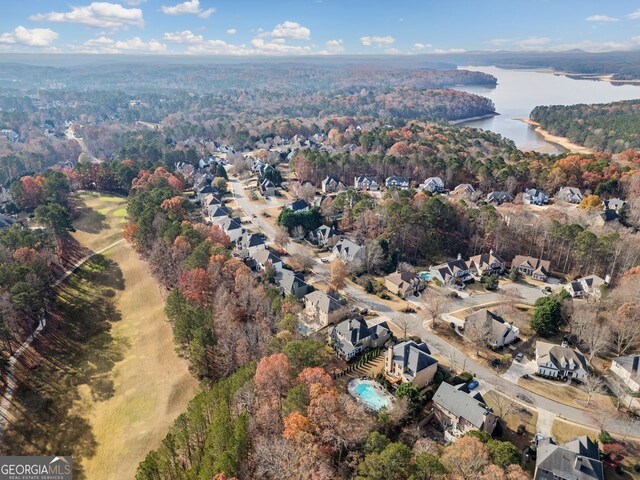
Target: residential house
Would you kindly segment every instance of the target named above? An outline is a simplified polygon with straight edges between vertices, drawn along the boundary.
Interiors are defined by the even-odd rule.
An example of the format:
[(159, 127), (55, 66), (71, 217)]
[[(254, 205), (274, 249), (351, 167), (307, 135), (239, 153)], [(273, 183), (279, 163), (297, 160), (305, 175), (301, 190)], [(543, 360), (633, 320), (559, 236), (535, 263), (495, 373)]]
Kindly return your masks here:
[(338, 178), (333, 176), (327, 176), (321, 183), (321, 188), (323, 193), (334, 193), (343, 191), (347, 189), (346, 185)]
[(570, 379), (582, 380), (588, 376), (588, 367), (585, 357), (580, 353), (568, 347), (567, 343), (563, 341), (562, 345), (557, 345), (550, 343), (541, 341), (537, 341), (535, 355), (536, 355), (537, 369), (539, 375), (563, 380)]
[(562, 187), (556, 195), (556, 199), (571, 203), (579, 204), (583, 200), (583, 195), (580, 189), (572, 187)]
[(305, 200), (299, 199), (284, 205), (286, 206), (284, 207), (289, 209), (295, 213), (301, 213), (309, 211), (309, 205)]
[(611, 364), (610, 371), (622, 379), (629, 390), (636, 393), (640, 392), (640, 373), (639, 375), (640, 358), (640, 354), (632, 354), (630, 355), (613, 358)]
[(362, 260), (366, 254), (364, 246), (359, 245), (347, 238), (343, 238), (336, 243), (332, 250), (332, 252), (335, 258), (339, 258), (345, 261), (350, 262), (357, 260)]
[(266, 248), (265, 237), (261, 234), (246, 232), (236, 241), (237, 247), (241, 250), (247, 250), (250, 254), (258, 250)]
[(334, 229), (326, 225), (323, 225), (309, 233), (311, 238), (318, 246), (331, 248), (335, 246), (338, 241), (340, 240), (339, 236), (335, 233)]
[(245, 232), (245, 230), (241, 223), (240, 218), (222, 217), (222, 220), (218, 221), (218, 223), (229, 237), (231, 242), (236, 242)]
[(302, 299), (310, 290), (310, 286), (305, 282), (303, 272), (295, 272), (282, 268), (276, 275), (275, 279), (280, 291), (284, 295), (293, 295), (298, 299)]
[(612, 210), (616, 212), (620, 212), (621, 210), (625, 210), (628, 206), (627, 202), (621, 199), (617, 198), (612, 199), (604, 200), (602, 205), (604, 210)]
[(459, 284), (471, 280), (472, 277), (469, 270), (467, 263), (458, 256), (458, 259), (434, 266), (430, 268), (431, 279), (439, 280), (443, 285), (452, 284)]
[(520, 330), (511, 323), (506, 322), (502, 317), (487, 309), (482, 309), (465, 317), (465, 338), (471, 331), (482, 332), (486, 339), (488, 345), (494, 348), (501, 348), (515, 342)]
[(385, 378), (393, 384), (404, 382), (411, 383), (416, 387), (421, 388), (433, 382), (434, 377), (437, 371), (438, 363), (436, 359), (432, 357), (429, 349), (426, 344), (412, 341), (405, 341), (388, 349), (385, 360), (385, 365), (384, 372)]
[(229, 211), (226, 207), (218, 205), (212, 205), (208, 207), (209, 213), (209, 220), (213, 223), (217, 224), (221, 222), (220, 221), (229, 216)]
[(386, 322), (382, 322), (372, 326), (368, 326), (363, 316), (346, 320), (329, 329), (329, 340), (338, 355), (348, 361), (356, 357), (359, 353), (367, 351), (374, 348), (383, 347), (391, 338), (391, 332)]
[(476, 192), (475, 188), (470, 184), (460, 184), (455, 187), (454, 190), (450, 192), (450, 196), (457, 197), (469, 197), (473, 196)]
[(208, 193), (202, 197), (201, 203), (203, 209), (208, 209), (212, 206), (220, 206), (224, 204), (224, 200), (219, 196), (212, 193)]
[(317, 290), (304, 295), (305, 313), (311, 321), (325, 325), (329, 324), (330, 316), (331, 314), (344, 306), (345, 302), (338, 297), (337, 294), (327, 293)]
[(354, 186), (356, 190), (377, 191), (379, 187), (375, 176), (359, 176), (354, 178)]
[(603, 279), (596, 275), (590, 275), (585, 277), (580, 278), (568, 283), (564, 288), (566, 291), (570, 293), (573, 298), (583, 298), (589, 296), (599, 297), (601, 293), (600, 287), (604, 285), (608, 284), (609, 277), (607, 275), (607, 279)]
[(470, 272), (477, 276), (482, 276), (483, 274), (490, 275), (494, 273), (503, 274), (506, 268), (506, 262), (492, 250), (487, 253), (483, 253), (470, 257), (469, 261), (467, 262)]
[(431, 193), (440, 193), (444, 192), (445, 186), (443, 180), (439, 177), (429, 177), (421, 184), (417, 187), (421, 190), (425, 190)]
[(267, 179), (263, 179), (259, 184), (260, 192), (261, 192), (263, 196), (274, 196), (277, 187), (276, 186), (271, 180)]
[(385, 287), (391, 292), (402, 298), (406, 298), (415, 294), (423, 290), (426, 285), (424, 280), (414, 272), (403, 271), (393, 273), (385, 277)]
[(503, 191), (495, 191), (489, 193), (486, 198), (486, 203), (492, 203), (497, 205), (501, 205), (504, 203), (509, 203), (513, 201), (514, 197), (509, 192)]
[(260, 248), (251, 253), (250, 256), (253, 260), (255, 269), (260, 272), (266, 271), (270, 265), (272, 267), (278, 272), (283, 269), (283, 263), (282, 259), (278, 256), (274, 254), (267, 248)]
[(537, 443), (536, 466), (533, 480), (605, 480), (603, 464), (600, 458), (598, 446), (588, 436), (584, 435), (560, 446), (551, 438), (544, 438)]
[(591, 222), (595, 225), (599, 226), (603, 226), (608, 223), (619, 219), (619, 215), (618, 215), (617, 211), (610, 209), (605, 210), (596, 214), (591, 218)]
[(526, 189), (523, 194), (523, 202), (524, 204), (541, 206), (542, 205), (548, 204), (549, 199), (549, 195), (542, 190), (538, 189)]
[(469, 432), (475, 430), (483, 431), (492, 434), (499, 419), (487, 405), (479, 392), (470, 392), (464, 384), (455, 386), (442, 382), (433, 398), (434, 413), (445, 433), (445, 441), (454, 441)]
[(0, 134), (6, 137), (9, 141), (13, 143), (17, 142), (20, 138), (19, 134), (13, 130), (9, 129), (2, 129), (1, 131), (0, 129)]
[(535, 280), (537, 280), (545, 282), (549, 275), (550, 261), (528, 256), (518, 255), (511, 261), (511, 269), (515, 268), (523, 274), (531, 277)]
[(385, 184), (386, 188), (396, 188), (404, 190), (409, 188), (409, 183), (410, 185), (409, 179), (403, 176), (390, 176), (385, 180)]

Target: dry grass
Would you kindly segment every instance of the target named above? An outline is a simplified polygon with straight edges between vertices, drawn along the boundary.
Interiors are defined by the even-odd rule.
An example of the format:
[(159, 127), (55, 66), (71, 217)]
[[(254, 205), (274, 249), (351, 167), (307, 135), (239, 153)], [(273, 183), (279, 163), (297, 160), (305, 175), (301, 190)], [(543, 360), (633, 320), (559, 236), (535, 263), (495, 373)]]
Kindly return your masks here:
[[(138, 465), (150, 450), (157, 448), (175, 419), (195, 394), (198, 384), (188, 371), (187, 363), (175, 353), (171, 329), (165, 318), (159, 287), (146, 265), (126, 243), (122, 242), (91, 260), (61, 286), (58, 293), (60, 307), (42, 346), (42, 357), (35, 367), (22, 378), (16, 398), (22, 415), (6, 440), (11, 454), (72, 454), (74, 458), (74, 479), (133, 479)], [(86, 248), (97, 250), (121, 238), (123, 197), (104, 197), (91, 193), (80, 196), (82, 215), (75, 224), (77, 231), (73, 236)]]
[[(516, 431), (520, 425), (524, 425), (528, 434), (534, 434), (536, 430), (538, 414), (535, 409), (526, 407), (518, 404), (517, 409), (501, 417), (507, 428), (513, 431)], [(500, 409), (498, 408), (499, 404), (504, 402), (507, 397), (496, 391), (492, 390), (483, 395), (483, 396), (488, 406), (492, 407), (498, 414)], [(503, 397), (499, 399), (498, 397)]]
[(553, 438), (559, 443), (565, 443), (572, 440), (581, 435), (587, 435), (593, 440), (597, 440), (598, 431), (594, 429), (562, 419), (556, 418), (552, 425), (551, 433)]
[[(545, 380), (532, 376), (528, 379), (519, 378), (518, 385), (530, 391), (560, 403), (574, 407), (584, 409), (585, 407), (587, 396), (582, 390), (575, 386), (549, 380)], [(596, 403), (599, 401), (608, 401), (606, 395), (595, 395), (592, 400), (592, 403)]]

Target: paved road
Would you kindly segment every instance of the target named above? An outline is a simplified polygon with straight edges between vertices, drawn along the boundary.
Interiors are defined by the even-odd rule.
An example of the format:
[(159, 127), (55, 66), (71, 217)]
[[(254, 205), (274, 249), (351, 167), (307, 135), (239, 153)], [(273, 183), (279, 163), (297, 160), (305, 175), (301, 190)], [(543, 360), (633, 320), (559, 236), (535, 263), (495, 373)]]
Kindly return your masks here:
[[(27, 340), (24, 341), (9, 359), (7, 368), (5, 372), (6, 379), (5, 380), (6, 387), (3, 393), (0, 403), (0, 437), (4, 434), (8, 412), (17, 384), (15, 377), (15, 367), (18, 360), (36, 339), (42, 334), (47, 323), (46, 311), (36, 329)], [(124, 239), (120, 239), (106, 247), (87, 255), (75, 263), (60, 276), (54, 283), (54, 288), (61, 284), (72, 274), (85, 263), (93, 257), (110, 249), (124, 241)]]
[[(458, 367), (473, 373), (479, 381), (508, 396), (524, 406), (534, 407), (539, 411), (540, 425), (544, 434), (550, 434), (550, 424), (556, 416), (581, 424), (594, 425), (593, 421), (584, 410), (559, 403), (525, 389), (512, 382), (512, 375), (505, 378), (499, 376), (492, 369), (479, 364), (455, 347), (445, 341), (424, 325), (422, 320), (415, 314), (408, 314), (397, 311), (378, 301), (375, 297), (348, 283), (343, 292), (352, 299), (354, 305), (366, 308), (387, 317), (401, 328), (406, 322), (408, 334), (420, 337), (434, 352), (454, 361)], [(264, 207), (251, 202), (246, 197), (240, 181), (230, 177), (229, 181), (237, 204), (268, 237), (274, 238), (275, 230), (266, 220), (259, 215), (260, 210), (275, 207), (277, 203)], [(457, 300), (455, 310), (503, 301), (504, 297), (497, 293), (487, 293), (468, 297), (462, 300)], [(507, 285), (506, 289), (516, 290), (522, 303), (533, 304), (535, 300), (543, 295), (539, 288), (520, 285)], [(630, 419), (617, 417), (612, 415), (607, 424), (607, 429), (614, 434), (629, 431), (623, 424), (633, 423), (636, 431), (640, 432), (640, 422)], [(317, 279), (326, 280), (329, 273), (329, 267), (318, 259), (314, 272)], [(289, 253), (302, 252), (313, 255), (313, 250), (304, 245), (291, 242), (286, 248)], [(517, 397), (530, 399), (531, 403), (521, 401)]]

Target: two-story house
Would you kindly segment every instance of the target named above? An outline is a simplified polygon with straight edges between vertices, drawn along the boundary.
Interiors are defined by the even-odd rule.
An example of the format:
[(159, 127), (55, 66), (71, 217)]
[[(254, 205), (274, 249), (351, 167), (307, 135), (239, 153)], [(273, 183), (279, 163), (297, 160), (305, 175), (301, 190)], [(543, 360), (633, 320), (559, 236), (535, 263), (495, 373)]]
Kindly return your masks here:
[(359, 176), (354, 178), (354, 186), (356, 190), (375, 191), (379, 190), (379, 186), (375, 176)]
[(541, 206), (549, 203), (549, 195), (540, 189), (534, 188), (532, 189), (526, 189), (523, 193), (522, 199), (524, 204), (535, 205)]
[(385, 287), (391, 292), (402, 298), (406, 298), (410, 296), (414, 295), (424, 289), (426, 285), (425, 281), (418, 275), (415, 272), (403, 271), (393, 273), (385, 277)]
[(317, 290), (316, 290), (309, 293), (304, 296), (305, 314), (310, 321), (322, 325), (327, 325), (330, 320), (331, 314), (344, 306), (346, 302), (343, 301), (337, 294), (331, 293), (327, 293)]
[(321, 185), (321, 189), (323, 193), (334, 193), (344, 191), (347, 189), (346, 185), (338, 178), (334, 176), (329, 176), (322, 180)]
[(534, 480), (605, 480), (604, 471), (597, 444), (590, 440), (588, 436), (584, 435), (560, 446), (550, 438), (543, 438), (537, 443), (536, 466), (534, 474)]
[(347, 262), (352, 262), (358, 260), (362, 260), (366, 252), (364, 246), (359, 245), (347, 238), (343, 238), (336, 243), (331, 251), (336, 259), (341, 259)]
[(601, 294), (601, 287), (608, 284), (609, 278), (603, 279), (596, 275), (590, 275), (585, 277), (579, 278), (566, 284), (564, 288), (573, 298), (581, 298), (590, 297), (599, 298)]
[(583, 198), (583, 194), (579, 188), (571, 187), (562, 187), (555, 196), (556, 200), (564, 201), (570, 203), (579, 204)]
[(325, 225), (323, 225), (314, 230), (310, 234), (310, 239), (316, 244), (321, 247), (330, 248), (334, 247), (338, 242), (340, 238), (336, 233), (332, 227)]
[(613, 358), (610, 370), (613, 373), (618, 376), (631, 391), (636, 393), (640, 392), (640, 376), (639, 372), (640, 360), (640, 355), (636, 354), (629, 355)]
[(422, 183), (417, 187), (421, 190), (425, 190), (433, 194), (434, 193), (440, 193), (444, 192), (445, 186), (443, 180), (439, 177), (429, 177)]
[(487, 309), (482, 309), (465, 317), (465, 324), (464, 324), (465, 338), (469, 335), (475, 335), (475, 332), (481, 332), (486, 340), (487, 345), (496, 348), (501, 348), (515, 342), (519, 333), (519, 329), (511, 323), (506, 322), (502, 317)]
[(363, 316), (355, 318), (346, 320), (329, 329), (329, 340), (338, 355), (348, 361), (354, 358), (360, 353), (364, 352), (371, 349), (384, 346), (391, 339), (391, 332), (386, 322), (382, 322), (369, 327)]
[(433, 397), (434, 413), (445, 433), (445, 441), (454, 441), (463, 436), (470, 431), (475, 430), (483, 431), (492, 434), (497, 424), (498, 418), (486, 404), (479, 392), (471, 392), (462, 384), (455, 387), (443, 381)]
[(458, 259), (434, 266), (430, 268), (430, 272), (431, 278), (439, 281), (445, 285), (464, 283), (472, 279), (467, 263), (458, 255)]
[(505, 203), (510, 203), (515, 199), (511, 193), (504, 191), (493, 191), (488, 194), (486, 198), (486, 203), (501, 205)]
[(483, 253), (470, 257), (469, 261), (467, 262), (470, 273), (479, 277), (484, 274), (489, 275), (496, 273), (499, 274), (503, 274), (506, 268), (506, 261), (492, 251), (491, 249), (488, 253)]
[(386, 188), (397, 188), (403, 190), (408, 189), (410, 184), (409, 179), (403, 176), (390, 176), (385, 180), (385, 184)]
[(438, 363), (436, 359), (431, 356), (431, 352), (426, 344), (412, 341), (405, 341), (388, 349), (385, 360), (384, 374), (386, 379), (394, 385), (404, 382), (412, 383), (416, 387), (421, 388), (433, 382), (434, 377), (437, 371)]
[(294, 272), (288, 269), (282, 268), (277, 272), (275, 280), (282, 295), (294, 295), (297, 299), (301, 299), (308, 294), (311, 288), (304, 279), (303, 273), (299, 272)]
[(542, 376), (562, 380), (570, 379), (584, 380), (588, 375), (588, 367), (585, 357), (580, 353), (568, 347), (567, 343), (563, 341), (562, 345), (557, 345), (550, 343), (537, 340), (536, 345), (535, 355), (537, 366), (537, 373)]

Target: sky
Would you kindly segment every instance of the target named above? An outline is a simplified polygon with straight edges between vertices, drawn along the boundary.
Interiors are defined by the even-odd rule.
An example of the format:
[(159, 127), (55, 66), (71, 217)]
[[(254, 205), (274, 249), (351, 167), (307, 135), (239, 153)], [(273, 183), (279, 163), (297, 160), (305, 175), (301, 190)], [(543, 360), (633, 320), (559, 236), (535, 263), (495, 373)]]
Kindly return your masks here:
[(3, 0), (11, 4), (0, 18), (0, 52), (214, 55), (259, 56), (290, 55), (353, 55), (374, 54), (407, 55), (423, 53), (450, 53), (480, 50), (559, 51), (577, 48), (595, 52), (618, 50), (640, 50), (640, 1), (564, 0), (393, 0), (117, 0), (99, 1), (77, 0)]

